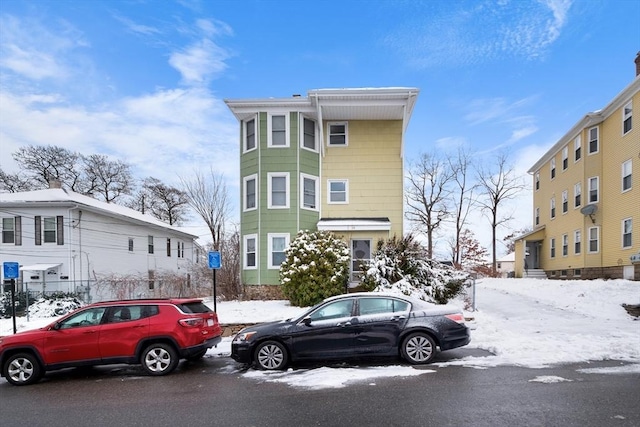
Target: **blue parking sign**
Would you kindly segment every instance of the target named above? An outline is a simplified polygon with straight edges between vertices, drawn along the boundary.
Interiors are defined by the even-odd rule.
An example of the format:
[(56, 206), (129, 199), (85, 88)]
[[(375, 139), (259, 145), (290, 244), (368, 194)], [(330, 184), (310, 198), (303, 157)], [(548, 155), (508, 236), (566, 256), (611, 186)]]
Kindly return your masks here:
[(19, 278), (19, 263), (17, 262), (4, 262), (3, 265), (3, 273), (4, 279), (14, 279)]
[(219, 251), (210, 251), (208, 254), (208, 258), (209, 268), (212, 269), (220, 269), (221, 267), (221, 256)]

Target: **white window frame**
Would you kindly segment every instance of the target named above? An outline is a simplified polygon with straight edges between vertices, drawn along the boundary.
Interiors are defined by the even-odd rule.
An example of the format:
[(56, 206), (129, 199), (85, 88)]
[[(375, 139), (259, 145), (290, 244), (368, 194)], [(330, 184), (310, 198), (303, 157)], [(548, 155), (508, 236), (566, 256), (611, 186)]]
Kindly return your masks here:
[[(267, 181), (268, 191), (268, 209), (288, 209), (290, 206), (290, 176), (289, 172), (272, 172), (267, 174), (268, 182)], [(285, 178), (285, 205), (274, 205), (273, 203), (272, 182), (273, 178)]]
[(554, 258), (556, 257), (556, 253), (555, 238), (550, 238), (550, 258)]
[(577, 255), (581, 254), (581, 248), (582, 250), (581, 243), (581, 230), (574, 230), (574, 254)]
[[(259, 255), (258, 248), (259, 250), (258, 243), (258, 238), (257, 234), (250, 234), (243, 236), (243, 270), (256, 270), (258, 267), (258, 253)], [(248, 247), (248, 240), (254, 240), (255, 249), (253, 253), (254, 255), (254, 265), (249, 265), (248, 254), (249, 256)]]
[[(626, 218), (621, 221), (621, 243), (623, 249), (628, 249), (633, 247), (633, 221), (631, 217), (630, 218)], [(630, 241), (628, 245), (625, 245), (624, 238), (627, 233), (630, 237)], [(628, 231), (626, 227), (628, 223)]]
[[(302, 209), (314, 211), (319, 211), (320, 192), (319, 185), (319, 177), (302, 173), (300, 175), (300, 205)], [(314, 207), (310, 207), (305, 205), (305, 180), (312, 180), (314, 183)]]
[[(595, 126), (588, 129), (588, 155), (597, 154), (599, 151), (599, 126)], [(594, 140), (595, 142), (595, 149), (596, 150), (592, 151), (591, 147)], [(595, 138), (592, 138), (592, 131), (595, 131)]]
[[(243, 178), (243, 212), (246, 212), (256, 210), (258, 207), (259, 194), (258, 193), (258, 183), (257, 174), (253, 174)], [(248, 207), (248, 194), (247, 190), (249, 181), (254, 181), (255, 189), (255, 194), (254, 207)]]
[(535, 208), (534, 218), (534, 222), (536, 226), (540, 224), (540, 208), (538, 207)]
[(574, 163), (576, 163), (581, 160), (582, 156), (581, 147), (581, 135), (578, 135), (574, 140)]
[(564, 190), (562, 193), (562, 214), (566, 214), (568, 211), (568, 190)]
[(268, 233), (267, 237), (268, 239), (268, 252), (267, 269), (279, 269), (281, 264), (275, 265), (272, 263), (273, 259), (273, 240), (277, 238), (285, 238), (284, 252), (289, 247), (290, 241), (290, 233)]
[[(348, 146), (348, 121), (334, 121), (332, 122), (327, 122), (327, 145), (333, 147), (344, 147)], [(331, 127), (337, 125), (342, 125), (345, 127), (344, 136), (345, 140), (344, 144), (331, 143), (331, 138), (332, 134), (331, 131)], [(338, 134), (341, 135), (343, 134)]]
[(568, 234), (563, 234), (562, 237), (562, 255), (563, 257), (567, 257), (568, 255), (568, 245), (569, 243), (568, 238)]
[(564, 171), (568, 169), (569, 162), (568, 159), (568, 146), (564, 146), (562, 150), (562, 170)]
[[(586, 251), (590, 254), (598, 253), (599, 251), (599, 231), (600, 227), (596, 226), (594, 227), (589, 227), (588, 230), (588, 251)], [(593, 242), (595, 241), (596, 245), (596, 249), (594, 250), (591, 249), (591, 243)], [(595, 231), (596, 235), (596, 236), (595, 240), (592, 237), (592, 231)]]
[(553, 180), (556, 176), (556, 161), (555, 157), (550, 160), (550, 179)]
[[(594, 177), (590, 177), (588, 180), (588, 204), (594, 203), (598, 203), (599, 201), (599, 178), (600, 177), (596, 176)], [(592, 200), (592, 183), (594, 180), (596, 184), (595, 187), (595, 193), (596, 197), (595, 200)]]
[(536, 171), (535, 173), (534, 184), (535, 191), (538, 191), (540, 188), (540, 171)]
[[(633, 114), (632, 112), (633, 110), (632, 100), (630, 100), (622, 109), (622, 134), (623, 136), (630, 132), (633, 128), (632, 118)], [(629, 128), (625, 133), (625, 123), (628, 119), (629, 121)]]
[[(622, 163), (621, 168), (621, 189), (623, 193), (631, 190), (633, 186), (632, 179), (632, 160), (630, 159)], [(627, 188), (624, 187), (625, 183), (625, 178), (629, 176), (629, 187)]]
[[(319, 152), (318, 147), (318, 131), (317, 124), (316, 120), (303, 116), (301, 116), (301, 120), (302, 124), (300, 127), (300, 146), (302, 149), (317, 153)], [(313, 123), (314, 127), (314, 141), (313, 148), (310, 148), (305, 145), (305, 121), (309, 121)]]
[[(2, 226), (2, 238), (0, 242), (1, 243), (9, 245), (16, 245), (16, 222), (15, 217), (3, 217), (0, 226)], [(5, 230), (5, 223), (8, 226)], [(5, 240), (5, 236), (7, 237), (6, 242)]]
[[(276, 114), (270, 113), (269, 112), (267, 120), (267, 144), (269, 148), (288, 148), (290, 145), (289, 129), (290, 127), (290, 113), (286, 112)], [(275, 145), (273, 141), (273, 124), (272, 122), (274, 117), (285, 117), (285, 123), (284, 136), (285, 140), (284, 144)]]
[(54, 217), (43, 217), (42, 220), (43, 223), (42, 227), (43, 235), (42, 242), (45, 244), (51, 243), (52, 244), (57, 243), (57, 219), (54, 215)]
[[(574, 209), (579, 208), (582, 204), (581, 184), (581, 182), (577, 182), (579, 183), (574, 184)], [(579, 203), (576, 203), (576, 200), (579, 196)]]
[(555, 219), (556, 215), (556, 209), (555, 196), (550, 199), (550, 219)]
[[(243, 153), (251, 152), (257, 149), (258, 143), (258, 127), (257, 125), (258, 121), (257, 116), (250, 119), (243, 121)], [(247, 126), (252, 120), (254, 124), (254, 145), (252, 148), (248, 148), (248, 138), (247, 140), (248, 135)]]
[[(327, 204), (349, 204), (349, 181), (346, 179), (328, 179), (327, 182)], [(331, 183), (345, 183), (345, 201), (332, 201), (331, 197), (333, 193), (331, 190)]]

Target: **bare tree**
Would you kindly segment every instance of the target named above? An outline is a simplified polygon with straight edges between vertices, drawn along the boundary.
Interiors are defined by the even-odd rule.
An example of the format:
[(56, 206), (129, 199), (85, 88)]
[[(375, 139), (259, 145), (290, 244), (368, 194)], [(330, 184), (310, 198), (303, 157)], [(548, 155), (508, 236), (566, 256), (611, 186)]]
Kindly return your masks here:
[(229, 200), (228, 190), (225, 183), (222, 175), (215, 173), (211, 168), (208, 175), (206, 175), (199, 171), (195, 171), (195, 175), (191, 180), (181, 179), (183, 189), (189, 204), (204, 221), (209, 229), (212, 237), (213, 246), (214, 250), (219, 250), (224, 235), (225, 225), (231, 211)]
[(159, 179), (152, 177), (147, 177), (143, 181), (140, 189), (129, 202), (127, 206), (140, 211), (151, 215), (171, 225), (179, 224), (186, 220), (189, 204), (189, 200), (185, 192), (179, 189), (165, 185)]
[(512, 166), (508, 165), (508, 159), (506, 154), (500, 154), (495, 158), (495, 162), (487, 167), (480, 164), (477, 169), (477, 179), (481, 189), (482, 197), (478, 200), (483, 212), (488, 217), (492, 231), (492, 273), (495, 274), (497, 269), (497, 240), (496, 233), (498, 226), (506, 224), (512, 219), (512, 215), (499, 216), (499, 210), (505, 201), (515, 198), (525, 187), (523, 180), (517, 176)]
[(94, 154), (86, 156), (81, 156), (83, 164), (83, 173), (86, 178), (88, 188), (87, 192), (93, 195), (99, 194), (107, 203), (116, 202), (124, 195), (130, 194), (133, 189), (133, 179), (130, 165), (120, 160), (110, 160), (107, 156), (98, 154)]
[(408, 171), (406, 196), (407, 208), (406, 217), (419, 227), (423, 227), (427, 238), (427, 256), (433, 259), (434, 233), (451, 214), (447, 203), (451, 194), (451, 183), (455, 174), (448, 163), (434, 153), (422, 153), (418, 161), (411, 165)]
[(50, 145), (46, 146), (31, 146), (20, 147), (17, 152), (12, 155), (14, 159), (29, 178), (34, 181), (34, 189), (47, 189), (51, 180), (57, 180), (67, 188), (75, 192), (83, 194), (87, 194), (87, 187), (86, 183), (82, 178), (82, 174), (78, 167), (79, 159), (80, 155), (64, 148)]
[(455, 210), (455, 235), (450, 243), (452, 251), (452, 263), (457, 266), (461, 265), (461, 239), (462, 231), (466, 225), (468, 215), (475, 202), (475, 196), (474, 192), (478, 187), (477, 183), (471, 183), (470, 181), (472, 170), (472, 158), (471, 154), (463, 148), (458, 149), (457, 156), (449, 158), (449, 165), (453, 173), (454, 190), (452, 199), (453, 207)]
[(17, 192), (32, 191), (38, 187), (34, 187), (33, 182), (29, 178), (25, 177), (23, 173), (19, 172), (12, 174), (6, 172), (0, 168), (0, 192), (16, 193)]

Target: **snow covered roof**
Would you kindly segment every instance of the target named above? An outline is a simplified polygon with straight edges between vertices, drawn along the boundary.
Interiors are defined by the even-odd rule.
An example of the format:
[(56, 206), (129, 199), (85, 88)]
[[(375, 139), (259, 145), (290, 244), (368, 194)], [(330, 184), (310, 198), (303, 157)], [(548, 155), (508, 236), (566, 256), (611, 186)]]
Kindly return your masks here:
[(515, 252), (512, 252), (508, 254), (496, 260), (499, 262), (515, 262)]
[(50, 189), (12, 193), (0, 193), (0, 207), (16, 206), (16, 205), (33, 207), (48, 206), (54, 204), (71, 207), (76, 206), (89, 210), (111, 216), (124, 218), (128, 220), (142, 222), (148, 225), (167, 229), (190, 236), (193, 238), (199, 237), (187, 232), (178, 227), (172, 226), (154, 217), (126, 207), (111, 203), (107, 203), (84, 195), (63, 189), (56, 188)]

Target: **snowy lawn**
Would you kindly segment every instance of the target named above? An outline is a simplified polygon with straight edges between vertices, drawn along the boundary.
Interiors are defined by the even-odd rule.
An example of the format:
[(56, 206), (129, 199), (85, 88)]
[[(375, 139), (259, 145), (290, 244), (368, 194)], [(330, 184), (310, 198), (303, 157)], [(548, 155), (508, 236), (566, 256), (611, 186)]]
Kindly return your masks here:
[[(267, 372), (241, 369), (229, 357), (232, 338), (224, 338), (221, 344), (208, 352), (207, 357), (223, 358), (229, 362), (223, 371), (256, 381), (282, 382), (296, 387), (309, 388), (335, 388), (344, 387), (353, 382), (375, 384), (376, 378), (437, 374), (437, 369), (453, 366), (460, 366), (484, 369), (502, 365), (513, 365), (532, 368), (539, 368), (569, 363), (610, 360), (621, 361), (621, 367), (584, 369), (582, 373), (640, 373), (640, 321), (631, 316), (622, 308), (622, 304), (640, 304), (640, 283), (625, 280), (557, 281), (526, 279), (483, 279), (477, 282), (476, 297), (476, 311), (466, 315), (474, 319), (468, 323), (472, 330), (472, 343), (462, 349), (481, 349), (492, 353), (485, 356), (469, 356), (419, 369), (392, 360), (379, 366), (350, 366), (290, 369), (284, 372)], [(302, 313), (304, 309), (290, 306), (287, 301), (229, 301), (216, 304), (221, 323), (253, 323), (290, 318)], [(36, 328), (52, 322), (55, 318), (19, 318), (17, 322), (18, 330)], [(0, 335), (12, 333), (12, 319), (1, 319)], [(550, 383), (565, 381), (561, 378), (540, 376), (531, 381)]]

